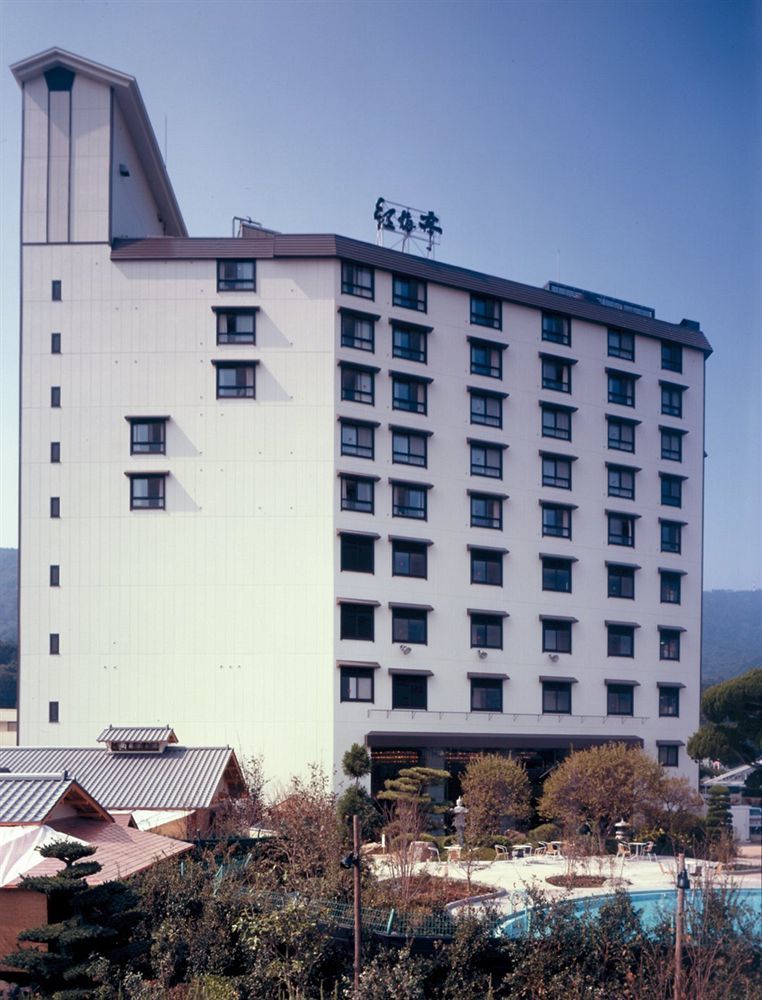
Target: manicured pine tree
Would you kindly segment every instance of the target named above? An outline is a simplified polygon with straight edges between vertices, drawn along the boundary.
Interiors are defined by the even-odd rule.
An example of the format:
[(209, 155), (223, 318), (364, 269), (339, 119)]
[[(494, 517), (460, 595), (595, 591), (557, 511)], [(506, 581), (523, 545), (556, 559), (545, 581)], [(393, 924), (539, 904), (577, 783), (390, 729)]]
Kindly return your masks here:
[(346, 777), (353, 779), (353, 783), (343, 793), (337, 803), (337, 813), (343, 823), (348, 823), (352, 815), (360, 816), (361, 836), (364, 841), (373, 839), (381, 826), (382, 818), (380, 811), (364, 787), (360, 785), (360, 779), (368, 775), (371, 769), (370, 757), (365, 746), (355, 743), (344, 754), (342, 760), (342, 771)]
[(733, 828), (732, 815), (730, 808), (730, 795), (727, 787), (720, 785), (711, 788), (708, 796), (708, 800), (706, 824), (707, 834), (710, 839), (715, 840), (723, 836), (732, 835)]

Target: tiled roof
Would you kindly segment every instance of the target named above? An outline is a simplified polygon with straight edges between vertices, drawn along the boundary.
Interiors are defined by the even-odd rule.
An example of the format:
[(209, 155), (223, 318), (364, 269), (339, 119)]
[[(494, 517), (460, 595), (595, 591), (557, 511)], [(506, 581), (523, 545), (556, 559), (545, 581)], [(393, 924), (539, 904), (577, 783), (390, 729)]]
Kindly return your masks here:
[(6, 768), (13, 773), (37, 774), (66, 771), (82, 785), (105, 809), (196, 809), (209, 807), (229, 764), (238, 771), (235, 755), (229, 747), (209, 747), (197, 748), (169, 746), (161, 753), (135, 753), (115, 754), (103, 748), (25, 747), (0, 747), (0, 769)]
[(170, 726), (160, 727), (130, 727), (109, 725), (97, 738), (96, 742), (158, 742), (165, 741), (173, 744), (178, 742), (176, 734)]
[(64, 770), (59, 773), (0, 773), (0, 825), (36, 824), (43, 823), (59, 803), (66, 798), (87, 813), (99, 815), (104, 819), (106, 814), (77, 781), (67, 775)]

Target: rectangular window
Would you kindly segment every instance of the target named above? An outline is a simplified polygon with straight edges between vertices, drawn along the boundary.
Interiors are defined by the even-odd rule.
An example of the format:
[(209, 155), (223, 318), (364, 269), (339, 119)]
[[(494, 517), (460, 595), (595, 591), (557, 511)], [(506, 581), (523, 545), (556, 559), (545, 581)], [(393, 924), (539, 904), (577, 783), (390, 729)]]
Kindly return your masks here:
[(633, 453), (635, 452), (635, 438), (636, 424), (632, 422), (621, 420), (611, 417), (607, 417), (608, 433), (608, 449), (617, 450)]
[(549, 557), (542, 557), (542, 590), (547, 591), (571, 593), (572, 589), (572, 560)]
[(660, 475), (661, 487), (661, 504), (678, 508), (682, 507), (682, 489), (683, 481), (680, 477), (663, 474)]
[(542, 376), (542, 388), (571, 394), (572, 389), (571, 376), (571, 364), (562, 359), (543, 357), (541, 370)]
[(61, 459), (60, 442), (55, 441), (50, 443), (50, 462), (54, 464), (60, 463)]
[(392, 642), (396, 643), (427, 644), (427, 611), (420, 609), (392, 608)]
[(341, 476), (341, 510), (354, 511), (373, 514), (374, 508), (374, 480), (366, 478), (345, 475)]
[(613, 329), (608, 329), (608, 356), (630, 361), (635, 361), (635, 349), (634, 336), (632, 333)]
[(503, 513), (503, 502), (501, 498), (482, 494), (470, 494), (470, 522), (472, 526), (494, 529), (502, 529)]
[(555, 407), (549, 404), (542, 404), (541, 410), (542, 414), (542, 436), (568, 441), (572, 440), (572, 411)]
[(427, 309), (427, 288), (425, 282), (414, 278), (398, 275), (393, 275), (393, 305), (426, 313)]
[(661, 347), (661, 369), (682, 373), (683, 367), (683, 353), (681, 345), (667, 341), (663, 341)]
[(399, 323), (392, 323), (392, 356), (412, 361), (420, 362), (425, 364), (427, 360), (427, 331), (421, 328)]
[(61, 354), (61, 332), (52, 332), (51, 335), (51, 354)]
[(55, 701), (49, 701), (49, 723), (59, 723), (59, 702)]
[(662, 382), (661, 385), (661, 414), (681, 418), (683, 414), (683, 394), (685, 387)]
[(660, 603), (681, 604), (681, 574), (677, 572), (664, 571), (660, 571)]
[(628, 467), (614, 465), (607, 463), (608, 496), (611, 496), (629, 499), (635, 499), (635, 478), (636, 470)]
[(470, 648), (503, 649), (503, 619), (500, 615), (478, 614), (470, 614)]
[(49, 585), (52, 587), (58, 587), (60, 584), (60, 565), (51, 564), (49, 568)]
[(484, 341), (472, 340), (470, 342), (470, 373), (498, 379), (502, 379), (502, 363), (503, 349)]
[(627, 684), (607, 684), (607, 715), (612, 716), (633, 716), (634, 712), (634, 686)]
[(217, 331), (217, 344), (255, 344), (255, 320), (256, 310), (242, 310), (216, 311)]
[(670, 553), (681, 554), (681, 531), (682, 525), (677, 522), (662, 520), (660, 522), (660, 533), (661, 551)]
[(143, 418), (130, 420), (130, 454), (165, 454), (165, 426), (166, 422), (164, 418)]
[(374, 459), (374, 427), (366, 424), (341, 420), (341, 454), (368, 459)]
[(669, 429), (661, 428), (661, 459), (682, 462), (682, 447), (683, 437), (682, 433)]
[(572, 539), (572, 510), (568, 507), (551, 504), (542, 504), (542, 535)]
[(635, 599), (635, 566), (622, 566), (609, 564), (607, 568), (608, 572), (608, 587), (607, 592), (609, 597), (628, 599)]
[(355, 535), (348, 533), (342, 533), (340, 537), (340, 565), (342, 571), (360, 572), (374, 574), (374, 553), (375, 539), (369, 536)]
[(676, 745), (658, 745), (658, 762), (661, 766), (668, 767), (679, 767), (679, 747)]
[(51, 408), (60, 408), (61, 404), (61, 388), (58, 386), (51, 386), (50, 401)]
[(542, 711), (546, 714), (571, 714), (571, 684), (567, 682), (553, 681), (545, 681), (542, 685)]
[(427, 676), (413, 675), (392, 675), (392, 709), (427, 710)]
[(399, 429), (394, 429), (392, 436), (392, 462), (396, 464), (404, 464), (422, 467), (427, 467), (427, 435)]
[(501, 713), (503, 709), (503, 681), (499, 679), (473, 678), (471, 682), (471, 711), (494, 712)]
[(51, 285), (51, 297), (52, 301), (62, 301), (62, 280), (52, 280)]
[(165, 509), (165, 474), (130, 475), (130, 510), (151, 509)]
[(399, 539), (393, 539), (392, 544), (392, 575), (425, 579), (427, 575), (427, 544)]
[(571, 343), (571, 324), (569, 318), (556, 314), (542, 313), (542, 340), (564, 345), (569, 346)]
[(490, 426), (502, 429), (503, 422), (502, 413), (503, 397), (473, 390), (469, 390), (470, 398), (470, 420), (471, 424)]
[(218, 399), (235, 398), (255, 399), (255, 363), (234, 362), (216, 363), (216, 395)]
[(681, 634), (679, 630), (663, 628), (659, 630), (659, 648), (660, 660), (675, 661), (680, 661), (680, 650)]
[(470, 300), (470, 324), (498, 329), (502, 329), (502, 304), (500, 300), (490, 297), (472, 294)]
[(623, 625), (607, 625), (607, 655), (610, 657), (634, 657), (634, 627)]
[(50, 497), (50, 518), (60, 518), (60, 497)]
[(374, 272), (372, 268), (343, 261), (342, 266), (342, 293), (372, 300), (374, 299)]
[(471, 475), (501, 479), (503, 474), (503, 448), (479, 442), (471, 442), (470, 447), (470, 469)]
[(375, 344), (375, 324), (373, 320), (367, 317), (347, 312), (341, 312), (341, 346), (369, 352), (373, 352)]
[(629, 407), (635, 407), (635, 380), (634, 376), (619, 372), (609, 372), (608, 377), (608, 402)]
[(218, 260), (217, 265), (217, 292), (230, 291), (255, 291), (255, 260)]
[(374, 372), (369, 370), (347, 365), (341, 365), (341, 399), (374, 406)]
[(425, 487), (403, 484), (393, 484), (393, 493), (392, 516), (399, 517), (426, 520), (427, 516), (427, 491)]
[(552, 619), (544, 619), (542, 623), (542, 652), (572, 653), (572, 622), (568, 621)]
[(570, 490), (572, 486), (572, 463), (570, 459), (562, 456), (543, 454), (541, 458), (542, 468), (542, 485)]
[(471, 561), (471, 574), (470, 583), (475, 584), (481, 584), (495, 586), (503, 586), (503, 553), (491, 550), (471, 549), (470, 553)]
[(49, 633), (49, 655), (58, 655), (60, 652), (60, 635), (57, 633)]
[(372, 703), (374, 699), (374, 670), (370, 668), (348, 667), (341, 667), (340, 688), (340, 701), (345, 702), (367, 702)]
[(374, 641), (374, 606), (345, 602), (340, 605), (340, 638), (349, 640)]
[(392, 378), (392, 409), (423, 414), (427, 413), (427, 383), (412, 377), (406, 377), (395, 374)]
[(610, 513), (607, 515), (608, 521), (608, 544), (629, 547), (634, 547), (635, 543), (635, 518), (631, 516), (620, 514)]
[(663, 686), (659, 688), (659, 717), (679, 717), (680, 688), (676, 686), (672, 687)]

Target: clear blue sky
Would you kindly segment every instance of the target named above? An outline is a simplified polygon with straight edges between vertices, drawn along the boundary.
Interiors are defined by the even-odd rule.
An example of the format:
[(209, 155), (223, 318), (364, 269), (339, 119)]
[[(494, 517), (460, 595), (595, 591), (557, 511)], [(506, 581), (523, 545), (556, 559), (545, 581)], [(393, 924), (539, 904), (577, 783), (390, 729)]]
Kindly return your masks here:
[[(247, 215), (284, 232), (335, 232), (373, 241), (372, 206), (378, 195), (437, 211), (445, 229), (440, 259), (537, 285), (559, 275), (563, 281), (653, 306), (664, 320), (699, 319), (716, 350), (708, 365), (705, 587), (742, 589), (762, 586), (762, 280), (761, 117), (762, 4), (748, 0), (725, 2), (437, 2), (96, 2), (0, 0), (0, 62), (4, 65), (57, 45), (136, 76), (162, 145), (166, 115), (169, 170), (191, 235), (228, 235), (233, 215)], [(0, 546), (15, 546), (17, 363), (19, 92), (7, 69), (0, 76), (1, 121), (0, 272), (2, 303)]]

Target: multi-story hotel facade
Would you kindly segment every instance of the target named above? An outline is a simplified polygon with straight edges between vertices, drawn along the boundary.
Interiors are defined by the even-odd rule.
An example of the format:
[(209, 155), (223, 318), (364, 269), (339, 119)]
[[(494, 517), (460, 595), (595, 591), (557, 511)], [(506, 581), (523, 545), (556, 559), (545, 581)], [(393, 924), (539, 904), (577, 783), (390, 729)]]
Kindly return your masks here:
[(196, 744), (230, 742), (245, 754), (262, 754), (267, 775), (281, 780), (313, 761), (333, 769), (350, 743), (363, 741), (372, 750), (376, 783), (402, 762), (426, 762), (458, 771), (474, 750), (514, 751), (540, 774), (567, 750), (619, 739), (643, 745), (668, 768), (696, 777), (683, 745), (698, 723), (701, 636), (704, 367), (710, 348), (697, 323), (659, 321), (649, 309), (560, 286), (536, 288), (337, 235), (283, 235), (244, 225), (238, 238), (189, 238), (134, 78), (52, 49), (12, 67), (23, 92), (20, 564), (21, 744), (90, 744), (105, 723), (170, 723)]

